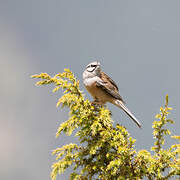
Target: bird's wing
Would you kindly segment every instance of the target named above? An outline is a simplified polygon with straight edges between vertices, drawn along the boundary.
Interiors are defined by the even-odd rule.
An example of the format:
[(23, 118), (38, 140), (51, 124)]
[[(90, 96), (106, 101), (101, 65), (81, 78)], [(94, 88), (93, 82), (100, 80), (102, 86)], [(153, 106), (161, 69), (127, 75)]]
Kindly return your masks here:
[(114, 81), (104, 73), (102, 74), (101, 75), (101, 79), (100, 81), (96, 81), (97, 88), (98, 87), (99, 87), (103, 89), (106, 93), (114, 98), (119, 100), (123, 102), (124, 104), (124, 102), (118, 91), (118, 88)]
[(108, 75), (103, 72), (101, 72), (101, 79), (107, 81), (108, 81), (115, 87), (117, 91), (119, 90), (117, 85)]

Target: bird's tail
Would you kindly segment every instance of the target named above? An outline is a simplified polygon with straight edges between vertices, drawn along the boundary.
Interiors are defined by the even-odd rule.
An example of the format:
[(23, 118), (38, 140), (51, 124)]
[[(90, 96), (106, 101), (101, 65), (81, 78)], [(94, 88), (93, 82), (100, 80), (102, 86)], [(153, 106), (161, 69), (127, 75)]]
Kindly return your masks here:
[(127, 115), (137, 124), (139, 128), (141, 128), (141, 124), (140, 123), (136, 118), (124, 104), (122, 101), (118, 100), (116, 100), (114, 104), (118, 107), (124, 110)]

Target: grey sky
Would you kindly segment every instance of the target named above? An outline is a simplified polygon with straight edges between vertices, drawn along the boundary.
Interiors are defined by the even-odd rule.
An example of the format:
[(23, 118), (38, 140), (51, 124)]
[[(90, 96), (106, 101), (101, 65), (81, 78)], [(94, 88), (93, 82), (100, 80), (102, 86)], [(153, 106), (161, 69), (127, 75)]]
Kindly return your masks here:
[[(25, 180), (49, 179), (52, 163), (55, 159), (50, 155), (53, 149), (66, 143), (75, 141), (72, 137), (61, 136), (59, 139), (55, 139), (56, 130), (59, 124), (69, 116), (67, 110), (55, 109), (56, 102), (61, 93), (52, 94), (50, 87), (38, 88), (34, 86), (35, 81), (30, 79), (30, 75), (42, 72), (46, 72), (52, 75), (63, 71), (64, 68), (70, 68), (81, 81), (81, 86), (85, 93), (87, 98), (91, 98), (83, 87), (81, 76), (85, 66), (90, 62), (98, 59), (102, 65), (102, 69), (116, 81), (119, 87), (121, 96), (125, 99), (129, 108), (143, 124), (143, 129), (139, 130), (133, 122), (121, 111), (116, 107), (108, 105), (113, 114), (113, 120), (126, 126), (132, 136), (137, 139), (136, 145), (136, 149), (149, 148), (153, 145), (152, 130), (152, 123), (155, 114), (159, 112), (160, 105), (164, 104), (165, 95), (168, 93), (170, 98), (170, 104), (173, 108), (171, 118), (175, 119), (175, 125), (170, 128), (174, 134), (178, 134), (180, 127), (180, 114), (178, 110), (180, 106), (180, 91), (179, 78), (180, 56), (180, 13), (179, 9), (180, 5), (180, 1), (158, 0), (144, 1), (146, 0), (126, 0), (122, 1), (116, 0), (112, 1), (94, 0), (89, 1), (79, 0), (74, 1), (60, 0), (23, 0), (7, 1), (0, 0), (0, 76), (1, 80), (0, 97), (1, 101), (0, 106), (0, 139), (1, 143), (0, 150), (0, 179), (7, 180)], [(69, 173), (68, 171), (63, 175), (58, 177), (58, 179), (67, 179)], [(176, 141), (170, 141), (169, 144)]]

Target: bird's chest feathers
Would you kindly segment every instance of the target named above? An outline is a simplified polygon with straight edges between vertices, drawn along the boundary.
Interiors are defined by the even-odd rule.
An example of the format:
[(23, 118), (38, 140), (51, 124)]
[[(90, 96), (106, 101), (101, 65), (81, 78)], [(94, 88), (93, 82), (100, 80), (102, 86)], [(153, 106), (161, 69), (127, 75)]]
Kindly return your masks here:
[(100, 102), (104, 103), (108, 100), (107, 99), (106, 95), (101, 88), (97, 87), (96, 82), (101, 80), (98, 78), (100, 77), (95, 76), (97, 77), (87, 78), (88, 79), (84, 80), (84, 84), (89, 93), (93, 96), (94, 99), (98, 99)]
[(95, 86), (96, 85), (96, 81), (98, 81), (98, 77), (96, 75), (95, 77), (87, 78), (84, 80), (84, 85), (87, 87)]
[(98, 82), (98, 77), (91, 77), (93, 78), (88, 78), (84, 80), (84, 84), (89, 93), (94, 97), (96, 96), (99, 90), (99, 89), (96, 85), (97, 80)]

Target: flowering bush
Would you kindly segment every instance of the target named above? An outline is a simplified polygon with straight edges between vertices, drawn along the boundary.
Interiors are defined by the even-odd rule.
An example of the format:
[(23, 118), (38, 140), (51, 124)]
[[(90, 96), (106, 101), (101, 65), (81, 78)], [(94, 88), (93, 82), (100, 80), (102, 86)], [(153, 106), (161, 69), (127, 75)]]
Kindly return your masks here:
[[(146, 178), (150, 180), (162, 180), (176, 178), (180, 178), (180, 144), (176, 144), (166, 149), (164, 148), (165, 138), (166, 135), (170, 135), (172, 133), (165, 127), (169, 123), (174, 123), (173, 120), (168, 119), (168, 115), (171, 109), (168, 105), (168, 96), (166, 96), (166, 101), (165, 106), (160, 108), (160, 113), (155, 116), (158, 120), (153, 122), (153, 135), (155, 140), (154, 145), (150, 151), (144, 149), (137, 152), (134, 147), (134, 144), (136, 140), (131, 137), (125, 127), (118, 124), (114, 128), (110, 111), (105, 107), (94, 107), (89, 100), (85, 99), (79, 87), (79, 82), (71, 71), (65, 68), (65, 72), (56, 75), (52, 77), (46, 73), (42, 73), (38, 75), (33, 75), (32, 78), (41, 78), (37, 85), (55, 84), (54, 92), (63, 89), (65, 94), (57, 101), (57, 107), (68, 107), (70, 111), (69, 115), (69, 119), (60, 124), (56, 136), (58, 137), (62, 132), (70, 136), (75, 129), (75, 136), (79, 137), (80, 145), (74, 144), (67, 144), (54, 150), (53, 153), (56, 157), (56, 161), (52, 166), (51, 179), (55, 180), (58, 174), (63, 173), (68, 167), (73, 166), (73, 171), (69, 177), (73, 180), (75, 179), (80, 180), (94, 179), (109, 180), (113, 179), (117, 180), (130, 179), (141, 179)], [(180, 136), (173, 136), (171, 137), (180, 140)]]

